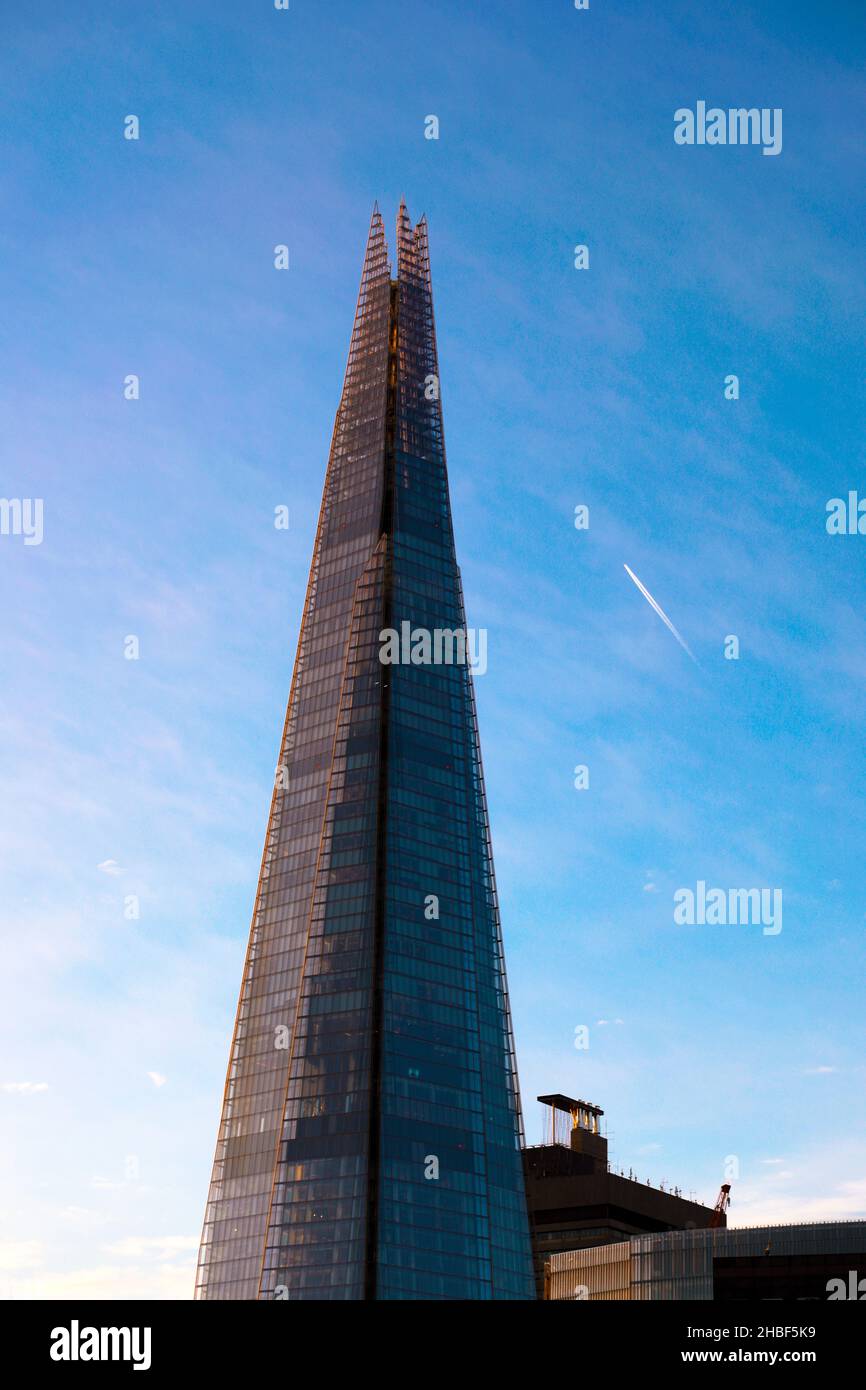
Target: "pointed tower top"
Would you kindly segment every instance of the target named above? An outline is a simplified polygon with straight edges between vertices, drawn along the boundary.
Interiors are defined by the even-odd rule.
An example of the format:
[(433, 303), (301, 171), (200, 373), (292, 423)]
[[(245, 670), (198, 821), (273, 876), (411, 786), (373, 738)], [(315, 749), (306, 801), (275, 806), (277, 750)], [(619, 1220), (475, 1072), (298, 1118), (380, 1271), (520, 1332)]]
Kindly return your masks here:
[(372, 211), (362, 273), (362, 295), (366, 286), (385, 275), (390, 277), (390, 266), (383, 219), (376, 199)]
[(405, 198), (402, 198), (396, 221), (396, 232), (398, 275), (401, 279), (407, 274), (413, 258), (413, 228), (406, 204)]

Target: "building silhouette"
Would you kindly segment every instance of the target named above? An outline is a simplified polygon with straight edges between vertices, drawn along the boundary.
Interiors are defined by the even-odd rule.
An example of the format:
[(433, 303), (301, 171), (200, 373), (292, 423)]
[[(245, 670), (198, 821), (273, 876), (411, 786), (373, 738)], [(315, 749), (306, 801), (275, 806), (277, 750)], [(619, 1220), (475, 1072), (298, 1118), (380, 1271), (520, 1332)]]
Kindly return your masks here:
[[(520, 1147), (522, 1123), (472, 683), (465, 647), (465, 616), (451, 523), (425, 219), (413, 227), (403, 203), (397, 219), (397, 275), (392, 278), (382, 218), (374, 208), (341, 401), (336, 417), (241, 988), (199, 1260), (196, 1297), (211, 1299), (532, 1299), (534, 1286)], [(383, 665), (382, 633), (402, 634), (401, 658)]]
[(546, 1143), (524, 1149), (523, 1157), (538, 1298), (545, 1297), (545, 1275), (556, 1255), (625, 1242), (632, 1235), (709, 1227), (714, 1209), (684, 1197), (680, 1191), (656, 1187), (612, 1168), (608, 1160), (608, 1141), (601, 1128), (602, 1108), (559, 1093), (537, 1097), (546, 1108)]

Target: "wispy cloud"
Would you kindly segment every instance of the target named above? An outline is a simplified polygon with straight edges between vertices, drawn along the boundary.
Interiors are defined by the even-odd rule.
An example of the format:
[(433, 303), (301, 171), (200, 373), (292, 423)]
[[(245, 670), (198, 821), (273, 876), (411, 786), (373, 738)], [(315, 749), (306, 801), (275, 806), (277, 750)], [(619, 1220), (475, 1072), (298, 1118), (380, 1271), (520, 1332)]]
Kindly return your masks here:
[(197, 1251), (199, 1241), (197, 1236), (192, 1234), (168, 1236), (130, 1236), (118, 1241), (107, 1244), (103, 1247), (105, 1254), (133, 1259), (151, 1258), (158, 1260), (168, 1260)]
[[(774, 1161), (769, 1170), (753, 1179), (747, 1176), (733, 1185), (729, 1225), (744, 1226), (761, 1224), (861, 1219), (866, 1218), (866, 1176), (840, 1177), (840, 1168), (866, 1173), (866, 1149), (846, 1140), (837, 1147), (827, 1146), (813, 1147), (791, 1155), (790, 1166), (779, 1170)], [(778, 1183), (784, 1183), (784, 1191), (779, 1190)]]

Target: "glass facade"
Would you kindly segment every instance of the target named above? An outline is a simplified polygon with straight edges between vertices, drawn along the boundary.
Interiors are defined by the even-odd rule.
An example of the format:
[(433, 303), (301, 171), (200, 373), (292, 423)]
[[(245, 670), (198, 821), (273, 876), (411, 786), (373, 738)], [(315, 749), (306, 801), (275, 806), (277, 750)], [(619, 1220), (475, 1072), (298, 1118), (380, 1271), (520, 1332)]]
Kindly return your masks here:
[[(747, 1266), (741, 1277), (741, 1298), (782, 1297), (780, 1283), (774, 1295), (761, 1288), (761, 1275), (775, 1261), (792, 1261), (785, 1297), (827, 1297), (826, 1278), (861, 1266), (866, 1246), (866, 1221), (833, 1222), (681, 1231), (632, 1236), (629, 1241), (591, 1249), (555, 1253), (548, 1259), (548, 1298), (557, 1302), (583, 1298), (646, 1301), (705, 1301), (719, 1298), (720, 1266), (741, 1261)], [(838, 1268), (824, 1267), (831, 1256), (838, 1262)]]
[(381, 664), (381, 631), (465, 632), (465, 614), (452, 534), (425, 221), (413, 227), (403, 205), (397, 223), (397, 279), (392, 279), (381, 216), (374, 211), (342, 398), (338, 408), (244, 974), (200, 1255), (197, 1298), (383, 1299), (532, 1299), (534, 1290), (520, 1150), (520, 1106), (472, 684), (466, 661)]

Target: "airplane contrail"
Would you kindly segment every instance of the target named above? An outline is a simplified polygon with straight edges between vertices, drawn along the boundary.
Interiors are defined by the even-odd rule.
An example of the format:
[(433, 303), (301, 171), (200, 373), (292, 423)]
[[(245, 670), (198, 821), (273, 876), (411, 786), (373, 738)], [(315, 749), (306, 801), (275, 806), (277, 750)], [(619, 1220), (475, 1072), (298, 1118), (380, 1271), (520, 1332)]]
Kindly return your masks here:
[(674, 636), (678, 642), (695, 664), (699, 664), (687, 644), (661, 607), (633, 572), (625, 563), (624, 568), (637, 587)]

